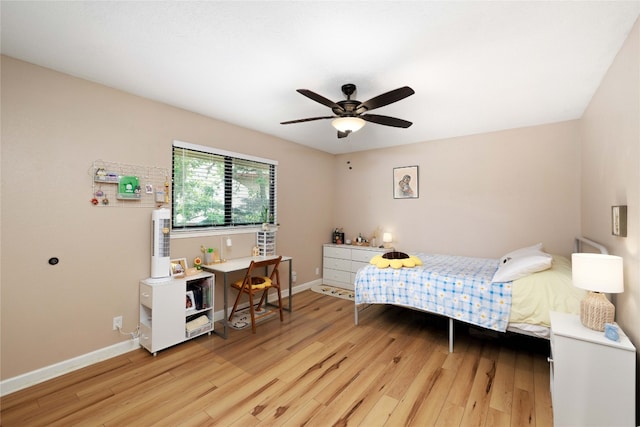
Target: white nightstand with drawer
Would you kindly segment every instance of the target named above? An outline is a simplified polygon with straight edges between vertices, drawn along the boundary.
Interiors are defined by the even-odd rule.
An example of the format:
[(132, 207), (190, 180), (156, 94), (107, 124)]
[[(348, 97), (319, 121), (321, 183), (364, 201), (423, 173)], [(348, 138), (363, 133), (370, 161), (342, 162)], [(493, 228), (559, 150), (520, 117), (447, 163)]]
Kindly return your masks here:
[(551, 330), (550, 385), (555, 426), (635, 426), (635, 375), (636, 353), (634, 346), (620, 329), (620, 342), (610, 340), (604, 336), (604, 332), (595, 331), (583, 326), (578, 315), (564, 313), (550, 312)]
[(361, 246), (349, 245), (324, 244), (323, 249), (323, 284), (335, 286), (346, 289), (354, 290), (355, 277), (358, 270), (367, 265), (372, 257), (378, 254), (383, 254), (392, 250), (383, 248)]

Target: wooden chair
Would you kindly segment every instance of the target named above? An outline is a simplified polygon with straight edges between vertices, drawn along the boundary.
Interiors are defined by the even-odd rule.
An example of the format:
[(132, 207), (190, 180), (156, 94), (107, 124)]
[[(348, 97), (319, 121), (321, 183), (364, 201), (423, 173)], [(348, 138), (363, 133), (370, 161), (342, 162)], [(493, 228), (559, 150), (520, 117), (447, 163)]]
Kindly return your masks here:
[[(243, 279), (232, 283), (231, 286), (239, 291), (229, 318), (229, 322), (237, 310), (242, 294), (248, 294), (252, 326), (252, 332), (256, 334), (256, 320), (269, 314), (270, 313), (266, 313), (256, 316), (254, 304), (254, 295), (263, 292), (256, 310), (260, 310), (261, 306), (266, 300), (268, 293), (271, 288), (276, 288), (277, 292), (279, 313), (281, 323), (283, 320), (283, 312), (279, 272), (278, 268), (281, 261), (282, 255), (276, 258), (260, 261), (252, 261)], [(256, 270), (268, 272), (268, 267), (272, 267), (272, 271), (270, 275), (266, 276), (256, 272)]]

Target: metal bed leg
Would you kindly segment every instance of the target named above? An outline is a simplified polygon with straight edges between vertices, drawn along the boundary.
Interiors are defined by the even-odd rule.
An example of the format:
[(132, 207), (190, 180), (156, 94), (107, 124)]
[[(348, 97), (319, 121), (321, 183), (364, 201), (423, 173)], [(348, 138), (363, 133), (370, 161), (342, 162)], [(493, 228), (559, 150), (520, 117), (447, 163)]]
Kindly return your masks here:
[(454, 320), (451, 318), (449, 318), (449, 352), (452, 353), (453, 351), (454, 328)]
[(358, 305), (356, 304), (354, 304), (354, 322), (356, 326), (359, 324), (358, 313), (359, 315), (358, 309)]

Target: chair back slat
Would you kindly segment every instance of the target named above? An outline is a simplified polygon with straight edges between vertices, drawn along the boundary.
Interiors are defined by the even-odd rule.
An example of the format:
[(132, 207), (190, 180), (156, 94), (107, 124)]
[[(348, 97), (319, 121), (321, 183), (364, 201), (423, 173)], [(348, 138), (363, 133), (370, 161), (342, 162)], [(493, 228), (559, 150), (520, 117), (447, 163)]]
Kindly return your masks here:
[(278, 256), (280, 257), (270, 259), (255, 261), (257, 260), (252, 260), (248, 268), (243, 281), (243, 288), (246, 287), (251, 286), (252, 281), (251, 279), (254, 275), (253, 270), (261, 268), (268, 268), (269, 266), (273, 266), (273, 269), (271, 273), (268, 277), (272, 282), (276, 279), (276, 284), (279, 285), (279, 276), (278, 267), (283, 256)]
[(277, 268), (281, 260), (282, 256), (278, 256), (280, 257), (265, 260), (255, 261), (257, 260), (252, 260), (250, 266), (249, 265), (249, 270), (253, 270), (255, 268), (261, 268), (270, 266), (274, 266), (274, 268)]

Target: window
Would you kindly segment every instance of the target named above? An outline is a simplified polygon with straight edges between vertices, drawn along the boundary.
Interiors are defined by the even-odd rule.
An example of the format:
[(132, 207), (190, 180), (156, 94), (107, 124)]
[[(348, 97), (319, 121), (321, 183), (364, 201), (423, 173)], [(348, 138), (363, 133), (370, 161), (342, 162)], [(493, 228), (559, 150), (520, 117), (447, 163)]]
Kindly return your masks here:
[(173, 144), (172, 189), (172, 230), (199, 230), (207, 228), (256, 225), (264, 223), (275, 224), (277, 216), (276, 189), (277, 161), (264, 159), (181, 142), (175, 140)]

